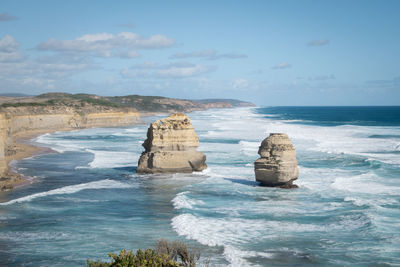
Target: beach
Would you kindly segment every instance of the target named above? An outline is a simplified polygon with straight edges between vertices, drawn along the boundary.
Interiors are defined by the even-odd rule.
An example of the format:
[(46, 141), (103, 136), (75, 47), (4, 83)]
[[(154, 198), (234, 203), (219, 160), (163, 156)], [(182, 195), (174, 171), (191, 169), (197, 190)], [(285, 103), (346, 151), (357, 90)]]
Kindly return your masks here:
[(8, 173), (4, 176), (7, 178), (0, 181), (0, 188), (2, 189), (0, 192), (13, 189), (29, 184), (32, 180), (27, 177), (20, 174), (14, 170), (13, 166), (13, 162), (21, 160), (30, 157), (43, 154), (44, 153), (49, 153), (54, 152), (49, 148), (37, 146), (32, 144), (31, 140), (40, 135), (46, 133), (50, 133), (55, 131), (41, 130), (37, 131), (33, 131), (21, 133), (18, 134), (14, 137), (13, 148), (10, 154), (6, 156), (6, 163), (9, 167)]

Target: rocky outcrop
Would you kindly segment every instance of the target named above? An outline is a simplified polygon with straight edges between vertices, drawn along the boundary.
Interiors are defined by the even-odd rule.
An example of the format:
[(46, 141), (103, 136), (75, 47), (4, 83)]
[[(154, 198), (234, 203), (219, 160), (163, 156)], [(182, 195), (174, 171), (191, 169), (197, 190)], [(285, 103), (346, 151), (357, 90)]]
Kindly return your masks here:
[(256, 180), (265, 186), (275, 186), (287, 188), (298, 187), (292, 184), (298, 177), (299, 174), (298, 169), (295, 149), (287, 135), (282, 133), (271, 133), (270, 136), (263, 140), (259, 149), (258, 153), (261, 157), (254, 162)]
[(207, 167), (205, 163), (206, 158), (204, 153), (196, 151), (199, 144), (199, 140), (189, 119), (184, 113), (171, 114), (167, 119), (162, 119), (150, 124), (147, 134), (147, 138), (143, 144), (145, 150), (139, 159), (137, 173), (165, 173), (188, 172), (199, 171), (203, 170)]

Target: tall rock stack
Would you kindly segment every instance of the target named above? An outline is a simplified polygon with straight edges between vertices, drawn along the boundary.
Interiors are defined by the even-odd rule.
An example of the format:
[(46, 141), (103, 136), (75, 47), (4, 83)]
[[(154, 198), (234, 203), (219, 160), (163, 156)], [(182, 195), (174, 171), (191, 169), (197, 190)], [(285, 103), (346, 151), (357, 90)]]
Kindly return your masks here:
[(145, 149), (140, 158), (138, 164), (137, 173), (171, 173), (184, 172), (203, 171), (207, 166), (205, 163), (206, 157), (203, 152), (198, 152), (199, 140), (189, 119), (184, 113), (171, 114), (167, 119), (162, 119), (150, 124), (147, 134), (147, 138), (142, 145)]
[(296, 188), (297, 186), (292, 184), (298, 177), (299, 175), (295, 149), (287, 135), (282, 133), (271, 133), (270, 136), (263, 140), (259, 149), (258, 153), (261, 157), (254, 162), (256, 180), (262, 184), (260, 185), (287, 188)]

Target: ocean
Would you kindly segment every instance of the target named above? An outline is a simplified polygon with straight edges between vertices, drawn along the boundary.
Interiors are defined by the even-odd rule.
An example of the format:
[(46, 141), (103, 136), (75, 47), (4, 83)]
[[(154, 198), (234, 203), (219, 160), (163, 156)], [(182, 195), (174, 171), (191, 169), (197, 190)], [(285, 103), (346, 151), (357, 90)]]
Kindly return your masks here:
[[(158, 117), (145, 118), (147, 124), (122, 128), (101, 128), (43, 134), (32, 142), (52, 149), (57, 152), (33, 157), (14, 163), (13, 167), (21, 173), (32, 177), (33, 184), (0, 195), (0, 266), (84, 266), (87, 259), (108, 260), (107, 253), (121, 250), (153, 247), (158, 239), (182, 240), (201, 249), (203, 259), (210, 258), (210, 266), (400, 266), (400, 107), (267, 107), (263, 108), (240, 108), (199, 111), (188, 114), (202, 143), (198, 149), (207, 155), (208, 168), (201, 173), (185, 174), (138, 175), (135, 171), (146, 135), (147, 125)], [(284, 189), (260, 187), (254, 178), (253, 162), (258, 158), (257, 150), (262, 140), (275, 131), (288, 134), (296, 148), (300, 174), (296, 182), (298, 189)]]

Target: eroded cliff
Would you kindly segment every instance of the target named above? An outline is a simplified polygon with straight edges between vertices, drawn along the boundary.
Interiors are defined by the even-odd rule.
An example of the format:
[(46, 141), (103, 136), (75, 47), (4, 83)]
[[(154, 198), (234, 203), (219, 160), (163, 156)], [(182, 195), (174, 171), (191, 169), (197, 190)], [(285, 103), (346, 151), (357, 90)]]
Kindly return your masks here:
[(5, 115), (0, 113), (0, 177), (5, 173), (7, 169), (7, 165), (5, 157), (6, 141), (7, 135), (6, 137), (7, 128), (7, 124), (6, 120)]
[(16, 143), (21, 136), (33, 133), (50, 132), (60, 130), (68, 130), (93, 127), (106, 127), (132, 125), (140, 122), (140, 115), (136, 110), (125, 108), (117, 108), (87, 105), (88, 106), (80, 108), (61, 105), (59, 106), (39, 106), (1, 107), (0, 114), (0, 189), (9, 189), (12, 183), (16, 178), (14, 174), (8, 171), (8, 164), (14, 155), (18, 153), (18, 147)]

